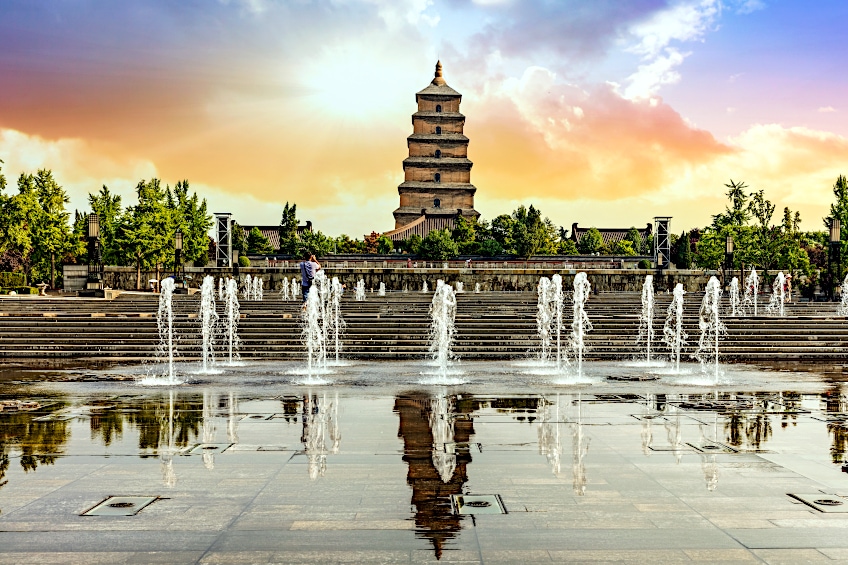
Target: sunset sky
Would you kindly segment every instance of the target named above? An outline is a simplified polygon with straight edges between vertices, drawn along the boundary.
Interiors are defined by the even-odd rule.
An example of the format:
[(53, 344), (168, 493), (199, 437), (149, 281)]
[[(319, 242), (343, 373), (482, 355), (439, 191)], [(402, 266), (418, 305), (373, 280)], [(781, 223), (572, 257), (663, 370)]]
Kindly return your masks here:
[(208, 201), (211, 212), (230, 211), (241, 224), (278, 223), (284, 202), (297, 202), (300, 219), (331, 235), (361, 235), (392, 229), (416, 93), (431, 81), (436, 60), (441, 59), (447, 84), (462, 93), (477, 210), (487, 219), (532, 202), (558, 225), (642, 226), (658, 215), (672, 216), (672, 231), (705, 225), (724, 205), (724, 185), (731, 178), (762, 190), (778, 206), (801, 211), (804, 230), (822, 229), (836, 176), (848, 173), (848, 32), (848, 1), (686, 0), (219, 0), (144, 1), (84, 0), (1, 0), (0, 5), (0, 159), (11, 186), (19, 174), (49, 167), (71, 195), (71, 208), (87, 209), (87, 194), (106, 184), (131, 205), (136, 182), (156, 175), (171, 185), (184, 177)]

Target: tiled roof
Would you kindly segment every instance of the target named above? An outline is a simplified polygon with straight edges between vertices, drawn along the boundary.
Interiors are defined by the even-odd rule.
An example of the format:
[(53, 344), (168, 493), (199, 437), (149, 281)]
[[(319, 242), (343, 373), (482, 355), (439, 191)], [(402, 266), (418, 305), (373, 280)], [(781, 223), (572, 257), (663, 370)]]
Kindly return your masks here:
[[(618, 242), (626, 238), (627, 234), (631, 228), (595, 228), (601, 235), (604, 244), (609, 244)], [(578, 223), (573, 223), (571, 233), (571, 239), (578, 243), (584, 234), (591, 229), (591, 227), (585, 228), (578, 227)], [(652, 224), (647, 224), (645, 228), (637, 229), (641, 238), (644, 240), (647, 236), (652, 235), (653, 229)]]

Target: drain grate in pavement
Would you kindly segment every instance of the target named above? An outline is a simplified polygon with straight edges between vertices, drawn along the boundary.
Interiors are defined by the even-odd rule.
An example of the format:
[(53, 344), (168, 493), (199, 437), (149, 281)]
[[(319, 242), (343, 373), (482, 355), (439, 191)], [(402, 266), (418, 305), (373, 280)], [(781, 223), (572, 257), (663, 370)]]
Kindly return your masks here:
[(495, 494), (489, 495), (467, 495), (451, 495), (451, 502), (454, 514), (461, 514), (465, 515), (472, 514), (506, 514), (507, 512), (500, 496)]
[(809, 493), (799, 494), (787, 493), (789, 497), (793, 498), (823, 513), (848, 513), (848, 500), (838, 496), (820, 493)]
[(217, 453), (222, 452), (231, 447), (234, 443), (202, 443), (196, 445), (185, 451), (185, 455), (194, 455), (206, 453)]
[(621, 382), (635, 382), (652, 381), (659, 380), (659, 377), (655, 375), (649, 375), (637, 374), (635, 375), (610, 375), (606, 377), (607, 380)]
[(697, 451), (705, 453), (736, 453), (740, 450), (719, 442), (704, 442), (703, 444), (697, 445), (690, 443), (686, 443), (691, 447)]
[(159, 497), (129, 496), (110, 496), (80, 515), (82, 516), (133, 516), (150, 504), (155, 501)]
[(649, 449), (656, 452), (690, 452), (695, 451), (690, 444), (682, 444), (675, 446), (668, 445), (662, 446), (649, 446)]

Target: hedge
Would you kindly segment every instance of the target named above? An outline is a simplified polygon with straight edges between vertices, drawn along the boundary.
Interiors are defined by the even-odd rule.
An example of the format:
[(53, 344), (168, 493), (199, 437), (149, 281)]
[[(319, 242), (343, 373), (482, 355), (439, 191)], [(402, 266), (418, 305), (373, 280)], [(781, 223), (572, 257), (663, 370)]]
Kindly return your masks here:
[(0, 287), (6, 288), (13, 287), (22, 287), (26, 285), (26, 278), (24, 274), (19, 272), (0, 272)]

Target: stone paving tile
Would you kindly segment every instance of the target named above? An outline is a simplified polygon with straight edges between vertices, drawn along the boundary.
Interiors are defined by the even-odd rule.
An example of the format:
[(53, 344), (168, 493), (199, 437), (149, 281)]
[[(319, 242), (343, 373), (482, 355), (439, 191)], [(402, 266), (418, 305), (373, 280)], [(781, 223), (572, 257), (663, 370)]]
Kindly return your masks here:
[(553, 550), (548, 552), (552, 561), (556, 563), (591, 563), (595, 564), (608, 563), (689, 563), (690, 559), (683, 551), (675, 550), (622, 550), (610, 549), (608, 550), (577, 550), (561, 551)]
[(105, 548), (123, 552), (132, 552), (147, 551), (154, 546), (161, 551), (187, 551), (204, 550), (210, 547), (217, 537), (217, 533), (197, 532), (141, 531), (88, 530), (71, 532), (53, 531), (34, 534), (27, 532), (0, 532), (0, 546), (3, 552), (31, 551), (35, 545), (41, 552), (57, 552), (66, 551), (70, 548), (82, 552), (96, 552)]
[(293, 522), (289, 530), (411, 530), (415, 528), (414, 523), (410, 520), (364, 520), (342, 521), (337, 520), (331, 521), (303, 520)]
[(91, 565), (102, 564), (106, 565), (119, 564), (158, 564), (195, 563), (202, 556), (204, 552), (112, 552), (106, 551), (84, 552), (61, 552), (45, 553), (36, 551), (18, 552), (0, 552), (0, 565), (18, 565), (32, 563), (47, 565)]
[(845, 547), (845, 542), (841, 529), (807, 528), (800, 529), (786, 528), (771, 528), (769, 529), (730, 529), (726, 531), (744, 546), (754, 549), (765, 549), (772, 548), (793, 549), (837, 547)]
[(848, 543), (846, 543), (846, 547), (836, 548), (817, 548), (821, 553), (825, 555), (834, 560), (838, 560), (842, 562), (848, 562)]
[(693, 562), (710, 563), (756, 563), (760, 561), (752, 552), (746, 549), (731, 549), (721, 550), (717, 549), (703, 550), (695, 550), (687, 549), (683, 551)]
[(832, 564), (835, 562), (831, 558), (815, 549), (757, 549), (752, 552), (769, 565), (787, 565), (814, 564), (823, 563)]

